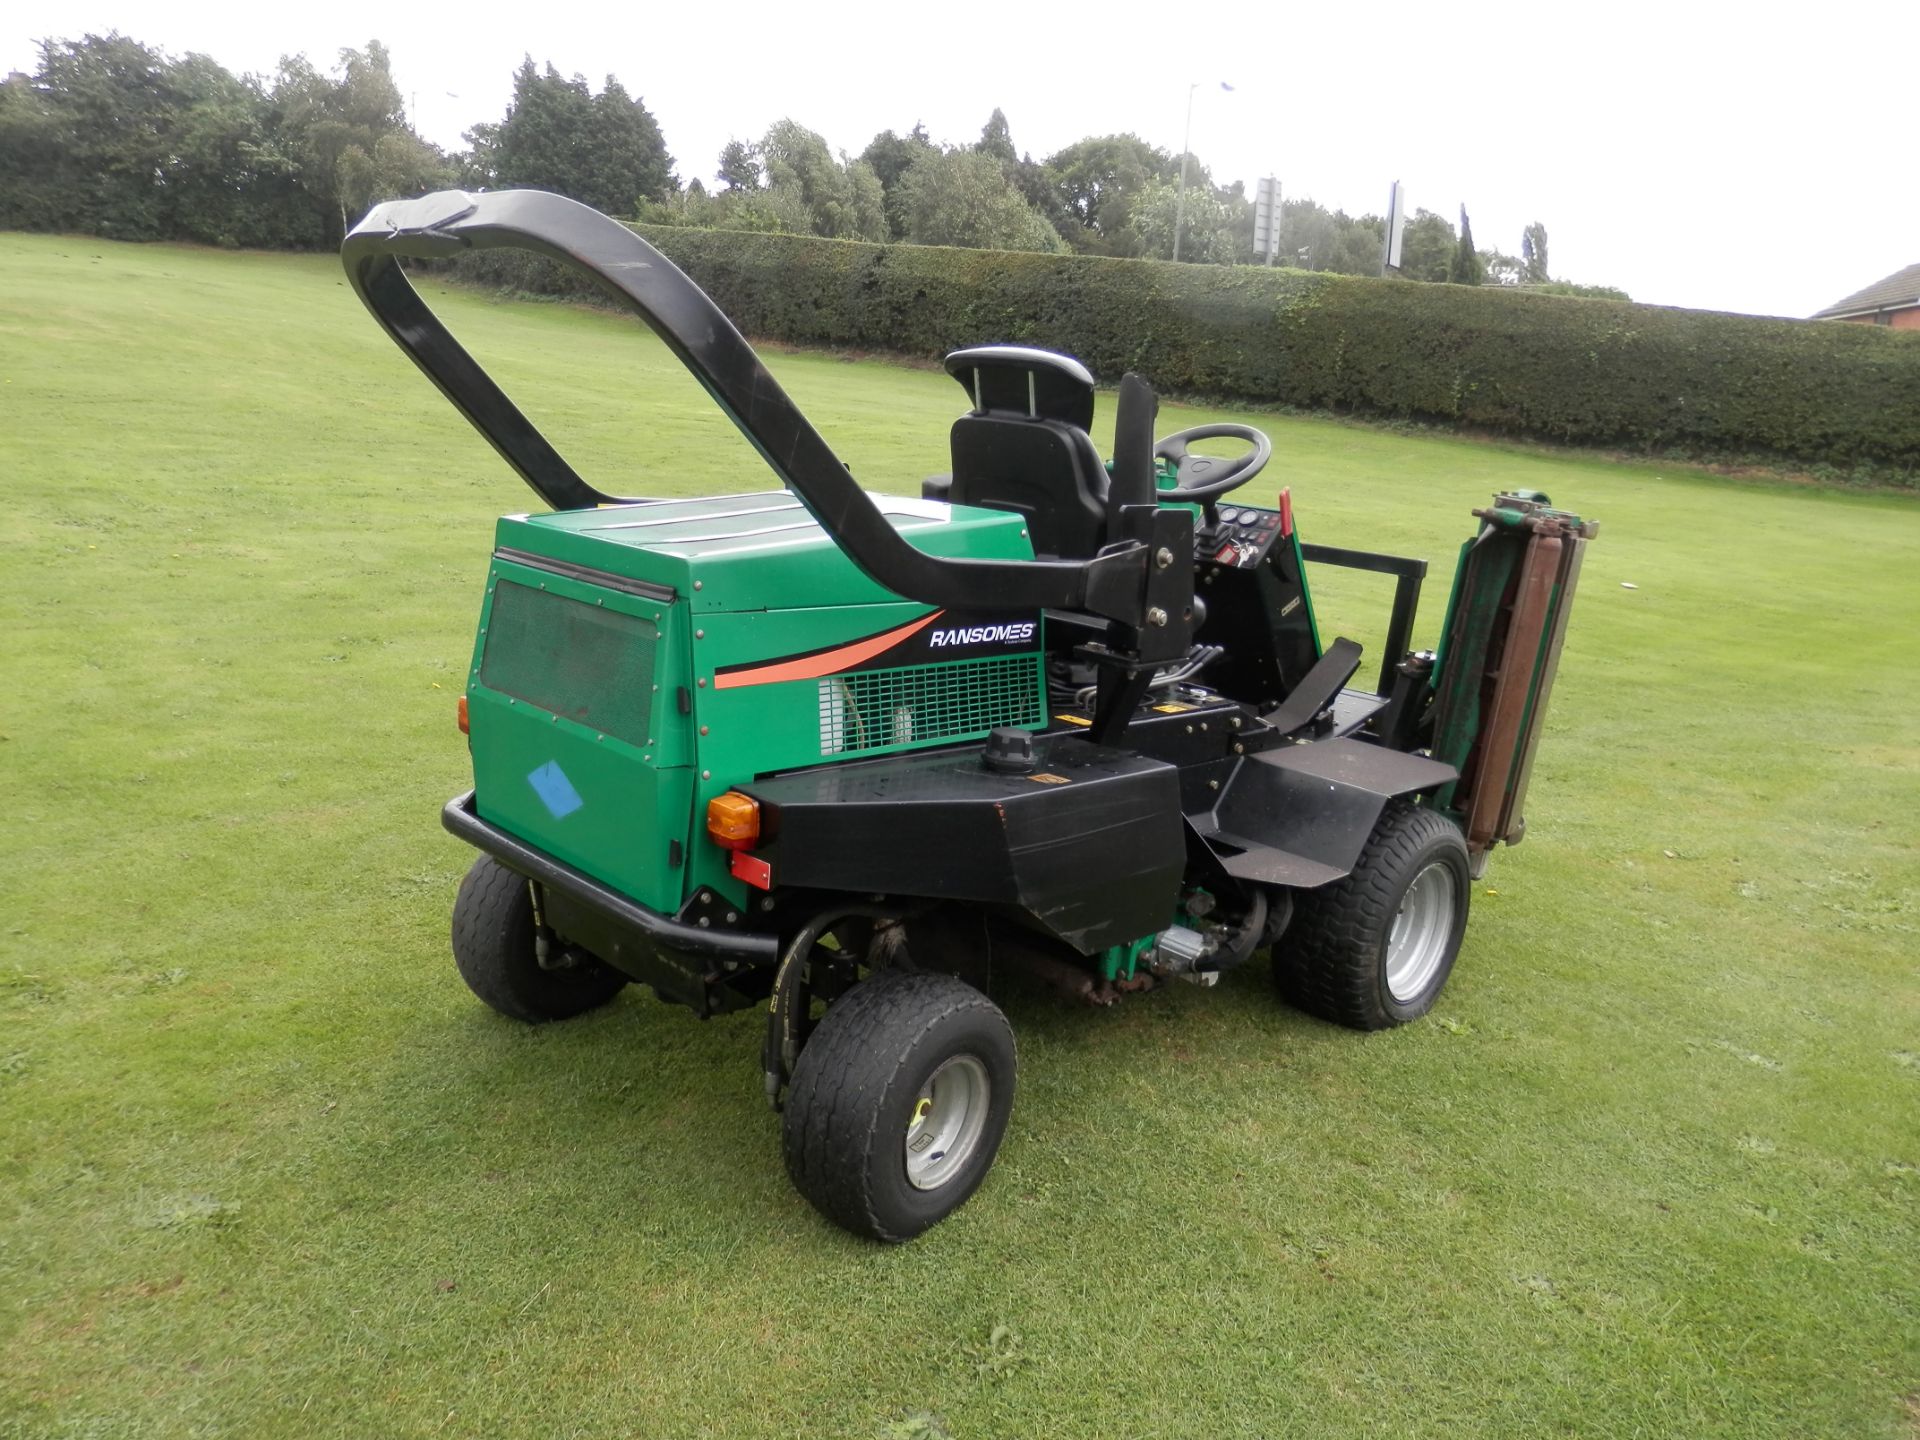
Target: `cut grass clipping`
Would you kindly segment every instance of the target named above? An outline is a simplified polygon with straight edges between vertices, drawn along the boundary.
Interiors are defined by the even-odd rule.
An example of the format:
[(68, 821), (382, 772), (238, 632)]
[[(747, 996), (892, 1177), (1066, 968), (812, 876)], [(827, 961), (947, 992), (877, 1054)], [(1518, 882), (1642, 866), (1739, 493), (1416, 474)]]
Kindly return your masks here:
[[(9, 804), (0, 871), (0, 1435), (954, 1436), (1474, 1435), (1908, 1436), (1920, 1389), (1920, 989), (1916, 984), (1920, 510), (1911, 499), (1827, 492), (1268, 417), (1277, 455), (1257, 492), (1291, 483), (1307, 539), (1433, 558), (1418, 640), (1430, 644), (1469, 511), (1499, 488), (1533, 488), (1600, 520), (1533, 787), (1528, 843), (1494, 857), (1453, 982), (1430, 1021), (1363, 1038), (1279, 1007), (1260, 964), (1211, 993), (1178, 986), (1093, 1014), (1016, 991), (1022, 1094), (995, 1174), (956, 1218), (903, 1250), (850, 1241), (789, 1188), (755, 1067), (758, 1012), (701, 1024), (636, 990), (580, 1022), (529, 1030), (489, 1014), (460, 985), (447, 952), (448, 905), (469, 853), (439, 830), (437, 807), (468, 780), (454, 715), (496, 514), (536, 502), (362, 313), (332, 261), (0, 235), (0, 768)], [(762, 488), (767, 474), (660, 345), (608, 315), (432, 296), (574, 461), (608, 488), (646, 495)], [(773, 367), (865, 484), (909, 492), (938, 469), (962, 393), (937, 372), (775, 355)], [(1392, 582), (1334, 571), (1318, 578), (1322, 628), (1380, 644)], [(1163, 431), (1217, 417), (1168, 407)]]

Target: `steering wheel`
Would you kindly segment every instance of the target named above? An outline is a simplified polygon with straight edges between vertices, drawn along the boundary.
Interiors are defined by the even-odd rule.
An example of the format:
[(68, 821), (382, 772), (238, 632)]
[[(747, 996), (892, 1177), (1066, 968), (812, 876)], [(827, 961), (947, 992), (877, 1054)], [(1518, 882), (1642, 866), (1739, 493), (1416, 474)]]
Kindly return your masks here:
[[(1176, 488), (1170, 493), (1176, 499), (1209, 503), (1250, 481), (1271, 458), (1272, 446), (1267, 434), (1250, 426), (1232, 423), (1215, 423), (1179, 431), (1156, 442), (1154, 457), (1176, 463)], [(1244, 453), (1230, 458), (1188, 453), (1190, 443), (1208, 438), (1231, 438), (1246, 441), (1250, 448)]]

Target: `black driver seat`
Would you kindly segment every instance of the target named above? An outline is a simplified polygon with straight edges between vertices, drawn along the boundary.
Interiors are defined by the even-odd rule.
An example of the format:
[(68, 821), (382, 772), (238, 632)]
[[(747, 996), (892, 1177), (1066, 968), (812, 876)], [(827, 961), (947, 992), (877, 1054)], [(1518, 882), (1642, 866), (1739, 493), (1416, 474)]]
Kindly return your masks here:
[(988, 346), (956, 351), (945, 358), (945, 369), (968, 390), (974, 408), (955, 422), (951, 432), (952, 480), (945, 497), (952, 502), (1015, 511), (1025, 516), (1036, 557), (1085, 559), (1094, 555), (1106, 541), (1108, 475), (1089, 433), (1094, 407), (1093, 378), (1083, 365), (1071, 356), (1026, 347)]

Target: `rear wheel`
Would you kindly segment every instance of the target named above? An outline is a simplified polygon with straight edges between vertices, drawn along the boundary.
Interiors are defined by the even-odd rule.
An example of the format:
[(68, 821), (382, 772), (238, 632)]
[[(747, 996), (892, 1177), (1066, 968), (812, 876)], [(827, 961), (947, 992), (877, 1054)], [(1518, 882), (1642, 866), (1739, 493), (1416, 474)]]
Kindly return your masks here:
[(556, 938), (549, 945), (549, 967), (540, 964), (536, 916), (528, 880), (488, 856), (479, 856), (460, 885), (452, 916), (452, 948), (458, 970), (474, 994), (499, 1013), (529, 1023), (569, 1018), (608, 1002), (627, 982), (625, 977), (588, 955), (564, 949)]
[(783, 1148), (789, 1174), (800, 1193), (832, 1221), (857, 1234), (892, 1243), (911, 1239), (956, 1210), (984, 1180), (1004, 1135), (1013, 1102), (1016, 1064), (1012, 1032), (1000, 1010), (981, 992), (949, 975), (888, 970), (857, 985), (829, 1009), (798, 1056), (783, 1116)]
[(1356, 1029), (1375, 1030), (1400, 1025), (1427, 1012), (1446, 983), (1458, 953), (1468, 914), (1470, 890), (1467, 849), (1460, 830), (1440, 813), (1401, 802), (1388, 804), (1353, 871), (1341, 880), (1299, 897), (1295, 917), (1274, 952), (1275, 975), (1283, 996), (1313, 1014)]

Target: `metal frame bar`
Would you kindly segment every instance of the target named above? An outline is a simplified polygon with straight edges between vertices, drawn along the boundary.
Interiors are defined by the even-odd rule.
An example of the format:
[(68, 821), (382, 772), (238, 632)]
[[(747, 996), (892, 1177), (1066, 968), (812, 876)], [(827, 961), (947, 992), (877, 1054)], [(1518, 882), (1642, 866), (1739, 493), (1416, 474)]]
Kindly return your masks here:
[(774, 935), (702, 928), (653, 912), (554, 857), (480, 818), (472, 790), (449, 799), (441, 812), (444, 829), (522, 875), (561, 892), (616, 921), (651, 944), (690, 958), (731, 960), (748, 965), (773, 963), (778, 957), (778, 942)]
[(401, 271), (400, 258), (444, 258), (471, 250), (508, 247), (529, 250), (584, 273), (619, 299), (660, 336), (841, 549), (875, 582), (907, 598), (938, 606), (978, 605), (985, 596), (1008, 607), (1073, 609), (1140, 627), (1148, 606), (1149, 548), (1138, 538), (1125, 539), (1087, 560), (1012, 561), (937, 558), (923, 553), (897, 531), (784, 392), (731, 322), (693, 281), (627, 226), (562, 196), (529, 190), (473, 194), (451, 191), (376, 206), (344, 239), (341, 259), (355, 291), (394, 341), (549, 506), (575, 510), (615, 500), (582, 479), (438, 320)]
[(1308, 543), (1301, 545), (1302, 557), (1311, 562), (1392, 575), (1397, 579), (1377, 694), (1387, 697), (1391, 692), (1394, 671), (1406, 653), (1416, 614), (1421, 589), (1428, 570), (1428, 562), (1424, 560)]

